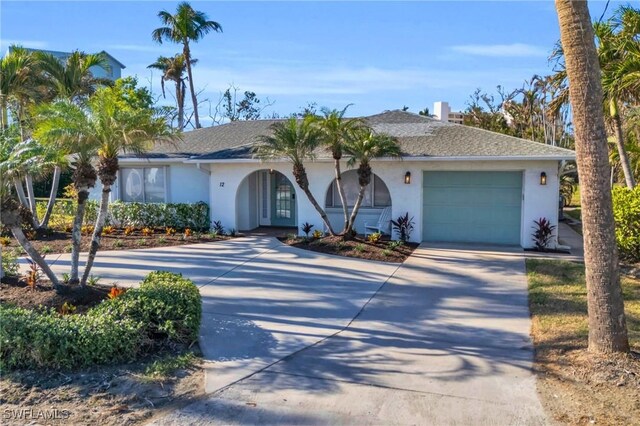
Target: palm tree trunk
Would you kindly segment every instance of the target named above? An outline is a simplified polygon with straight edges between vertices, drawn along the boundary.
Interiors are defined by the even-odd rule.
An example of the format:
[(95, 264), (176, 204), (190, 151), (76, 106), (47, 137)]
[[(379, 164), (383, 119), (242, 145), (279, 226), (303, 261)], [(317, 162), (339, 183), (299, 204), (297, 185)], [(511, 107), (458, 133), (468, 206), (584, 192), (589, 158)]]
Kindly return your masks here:
[(633, 189), (635, 186), (635, 181), (634, 176), (631, 170), (630, 161), (624, 145), (623, 125), (621, 116), (620, 116), (616, 100), (612, 99), (610, 102), (610, 112), (613, 120), (615, 133), (615, 140), (619, 156), (620, 163), (625, 179), (626, 185), (629, 189)]
[(27, 190), (27, 194), (29, 203), (29, 208), (32, 214), (33, 222), (36, 230), (40, 227), (37, 212), (37, 204), (36, 202), (32, 176), (29, 173), (25, 178), (25, 182)]
[[(85, 268), (80, 284), (82, 287), (86, 286), (87, 281), (90, 276), (90, 272), (94, 263), (96, 254), (99, 248), (102, 233), (105, 223), (108, 211), (109, 199), (111, 189), (111, 185), (105, 184), (103, 182), (103, 187), (98, 216), (95, 224), (89, 251)], [(112, 181), (116, 181), (114, 176)]]
[(337, 189), (341, 202), (343, 210), (344, 218), (344, 226), (342, 232), (346, 232), (346, 231), (349, 226), (349, 217), (347, 201), (344, 192), (342, 181), (341, 173), (340, 158), (334, 159), (336, 180), (336, 185)]
[(46, 211), (42, 220), (40, 223), (40, 228), (47, 228), (53, 209), (55, 205), (59, 184), (61, 173), (61, 168), (57, 166), (54, 169), (52, 180), (52, 185)]
[(349, 219), (348, 226), (344, 233), (345, 238), (350, 238), (354, 227), (355, 221), (363, 200), (366, 189), (366, 185), (364, 186), (361, 185), (360, 188), (359, 193), (353, 208)]
[(189, 47), (188, 42), (185, 41), (183, 51), (185, 58), (188, 76), (191, 95), (194, 109), (195, 128), (201, 128), (200, 121), (199, 123), (198, 105), (193, 82), (191, 63), (190, 51)]
[(58, 291), (62, 288), (59, 281), (42, 256), (34, 248), (24, 234), (20, 226), (11, 225), (10, 229), (14, 237), (29, 256), (41, 269), (50, 280), (55, 290)]
[(76, 210), (76, 214), (74, 218), (72, 232), (72, 242), (71, 265), (69, 284), (79, 284), (79, 260), (81, 245), (81, 239), (82, 237), (81, 232), (85, 214), (86, 204), (89, 194), (88, 188), (80, 188), (78, 191), (78, 201)]
[(575, 142), (578, 170), (580, 176), (585, 268), (589, 325), (589, 350), (597, 353), (628, 352), (629, 347), (618, 265), (618, 258), (615, 239), (611, 192), (608, 181), (609, 171), (607, 140), (602, 103), (603, 96), (598, 57), (594, 40), (594, 34), (587, 2), (576, 0), (555, 0), (560, 27), (561, 40), (564, 51), (575, 132)]
[(18, 198), (20, 202), (25, 208), (29, 208), (29, 203), (27, 199), (27, 197), (24, 191), (23, 183), (18, 177), (14, 178), (14, 184)]
[(330, 235), (335, 237), (335, 233), (325, 212), (319, 204), (309, 189), (309, 185), (308, 178), (305, 168), (302, 164), (294, 164), (293, 172), (296, 182), (306, 195), (309, 200), (321, 217), (322, 220)]
[(176, 82), (176, 96), (178, 111), (178, 130), (181, 131), (184, 129), (184, 91), (186, 90), (186, 86), (183, 80), (179, 80), (181, 81)]

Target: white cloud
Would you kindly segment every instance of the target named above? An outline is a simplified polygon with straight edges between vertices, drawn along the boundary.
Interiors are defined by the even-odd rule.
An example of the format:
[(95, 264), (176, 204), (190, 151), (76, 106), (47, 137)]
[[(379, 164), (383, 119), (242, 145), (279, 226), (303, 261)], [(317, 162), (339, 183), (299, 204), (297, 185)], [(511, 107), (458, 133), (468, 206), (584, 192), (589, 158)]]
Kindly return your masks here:
[(26, 48), (41, 49), (45, 49), (48, 47), (48, 43), (46, 41), (32, 40), (23, 40), (5, 39), (1, 39), (0, 44), (3, 49), (8, 47), (12, 45), (16, 45), (21, 46)]
[(451, 49), (455, 52), (478, 56), (493, 57), (544, 57), (548, 55), (548, 52), (544, 49), (538, 46), (521, 43), (514, 43), (510, 44), (494, 44), (482, 45), (478, 44), (460, 45), (452, 46)]

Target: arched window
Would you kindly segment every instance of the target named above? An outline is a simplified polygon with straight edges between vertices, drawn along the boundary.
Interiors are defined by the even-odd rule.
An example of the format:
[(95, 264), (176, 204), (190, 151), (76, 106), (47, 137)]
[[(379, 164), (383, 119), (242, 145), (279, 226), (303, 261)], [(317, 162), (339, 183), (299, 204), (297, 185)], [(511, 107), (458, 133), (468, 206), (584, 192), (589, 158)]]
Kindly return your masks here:
[[(391, 199), (389, 191), (385, 183), (374, 173), (372, 181), (366, 188), (362, 204), (362, 207), (374, 207), (372, 208), (391, 206)], [(348, 206), (351, 207), (355, 204), (360, 188), (359, 186), (357, 173), (354, 169), (346, 172), (342, 173), (342, 183)], [(329, 208), (342, 206), (335, 179), (327, 190), (325, 206)]]

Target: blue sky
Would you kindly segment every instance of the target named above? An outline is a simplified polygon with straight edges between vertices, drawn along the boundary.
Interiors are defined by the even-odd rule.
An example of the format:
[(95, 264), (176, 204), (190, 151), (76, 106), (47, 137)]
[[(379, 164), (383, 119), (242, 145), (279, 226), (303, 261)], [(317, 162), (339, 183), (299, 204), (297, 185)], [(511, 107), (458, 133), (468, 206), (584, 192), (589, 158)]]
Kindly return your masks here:
[[(432, 106), (434, 101), (446, 100), (457, 110), (463, 110), (469, 97), (477, 87), (492, 91), (498, 83), (508, 88), (516, 88), (534, 74), (546, 74), (551, 70), (546, 58), (559, 36), (553, 1), (521, 2), (219, 2), (193, 1), (192, 5), (223, 26), (223, 33), (210, 35), (192, 47), (193, 56), (200, 61), (194, 69), (194, 82), (215, 105), (223, 89), (232, 84), (276, 102), (269, 110), (286, 115), (313, 101), (323, 106), (340, 108), (351, 102), (350, 114), (364, 115), (408, 106), (412, 112)], [(2, 53), (11, 42), (28, 47), (67, 51), (78, 49), (89, 52), (106, 50), (127, 66), (123, 75), (137, 75), (142, 84), (150, 85), (151, 73), (145, 68), (159, 56), (179, 52), (180, 46), (153, 43), (149, 34), (161, 24), (156, 15), (161, 8), (174, 12), (177, 2), (24, 2), (2, 1), (0, 35)], [(603, 13), (605, 2), (591, 2), (590, 6), (594, 20)], [(154, 93), (160, 93), (158, 72), (152, 78)], [(607, 11), (613, 11), (619, 3), (611, 2)]]

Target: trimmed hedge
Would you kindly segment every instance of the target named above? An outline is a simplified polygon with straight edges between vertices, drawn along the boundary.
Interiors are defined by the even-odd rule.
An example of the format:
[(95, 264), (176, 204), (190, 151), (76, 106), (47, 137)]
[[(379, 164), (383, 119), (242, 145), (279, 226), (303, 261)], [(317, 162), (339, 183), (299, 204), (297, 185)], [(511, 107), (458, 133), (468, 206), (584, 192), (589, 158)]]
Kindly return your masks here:
[(620, 187), (616, 187), (612, 190), (616, 239), (621, 258), (632, 262), (636, 262), (640, 261), (640, 186), (631, 190), (627, 188)]
[[(183, 203), (149, 203), (123, 202), (118, 200), (109, 204), (109, 212), (106, 225), (145, 227), (169, 227), (177, 229), (189, 228), (199, 230), (208, 230), (210, 226), (209, 207), (205, 202), (198, 202), (193, 204)], [(56, 200), (49, 225), (55, 228), (63, 228), (72, 226), (76, 205), (72, 200)], [(97, 217), (99, 205), (95, 200), (88, 200), (86, 205), (84, 223), (86, 225), (93, 225)], [(39, 201), (37, 205), (39, 217), (43, 216), (46, 209), (46, 201)]]
[(82, 315), (60, 315), (53, 310), (37, 311), (0, 304), (0, 368), (64, 368), (131, 361), (157, 347), (171, 342), (188, 343), (197, 340), (201, 317), (201, 299), (197, 288), (194, 283), (180, 275), (166, 272), (155, 272), (148, 275), (138, 289), (131, 289), (119, 297), (104, 301)]

